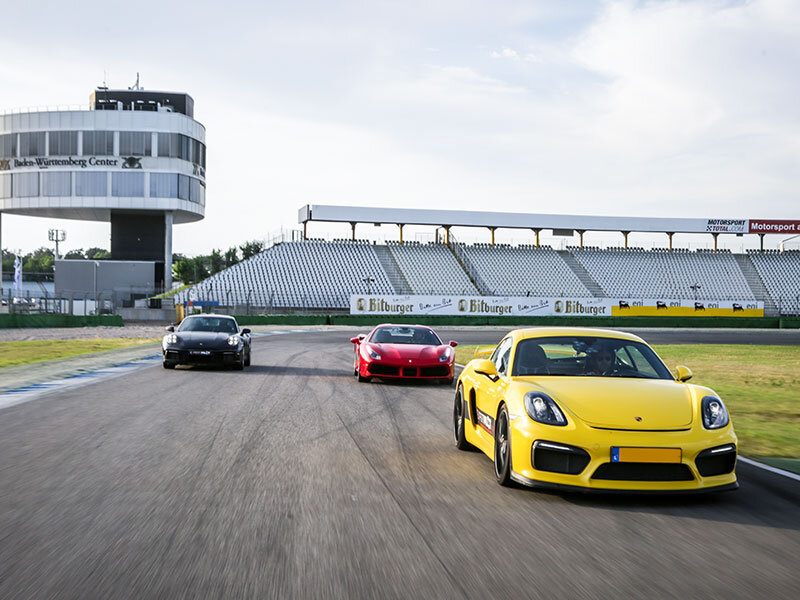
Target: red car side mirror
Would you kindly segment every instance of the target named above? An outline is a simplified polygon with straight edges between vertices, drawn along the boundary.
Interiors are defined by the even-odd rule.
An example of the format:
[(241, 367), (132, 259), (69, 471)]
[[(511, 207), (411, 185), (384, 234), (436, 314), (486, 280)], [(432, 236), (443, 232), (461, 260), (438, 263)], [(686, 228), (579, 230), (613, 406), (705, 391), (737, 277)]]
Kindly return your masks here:
[(449, 346), (454, 347), (458, 346), (458, 342), (450, 340), (448, 343)]
[(362, 334), (361, 335), (354, 337), (350, 339), (351, 343), (355, 343), (353, 344), (359, 343), (364, 340), (366, 336)]

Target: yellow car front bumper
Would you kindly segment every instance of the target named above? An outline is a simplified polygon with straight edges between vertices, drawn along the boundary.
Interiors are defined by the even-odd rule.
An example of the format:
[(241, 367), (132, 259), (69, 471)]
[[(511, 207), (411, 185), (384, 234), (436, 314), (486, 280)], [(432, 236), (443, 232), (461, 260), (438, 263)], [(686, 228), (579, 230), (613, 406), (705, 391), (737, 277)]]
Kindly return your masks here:
[[(648, 492), (652, 493), (722, 491), (738, 488), (735, 467), (737, 439), (730, 425), (716, 432), (696, 427), (681, 431), (629, 431), (602, 429), (574, 423), (566, 427), (544, 426), (529, 420), (526, 416), (511, 420), (512, 478), (523, 485), (590, 491)], [(625, 450), (630, 448), (662, 449), (669, 448), (681, 451), (659, 452), (681, 462), (626, 462)], [(534, 462), (534, 445), (537, 441), (536, 458)], [(636, 452), (627, 452), (637, 460)], [(624, 449), (621, 454), (613, 448)], [(730, 466), (730, 472), (724, 472)]]

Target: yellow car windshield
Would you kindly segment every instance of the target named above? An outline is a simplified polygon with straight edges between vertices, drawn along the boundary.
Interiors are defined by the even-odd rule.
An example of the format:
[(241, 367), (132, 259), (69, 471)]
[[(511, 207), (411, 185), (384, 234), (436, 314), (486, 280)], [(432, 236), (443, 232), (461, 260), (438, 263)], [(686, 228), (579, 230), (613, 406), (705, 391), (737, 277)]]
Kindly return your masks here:
[(622, 377), (656, 379), (672, 379), (670, 372), (659, 358), (646, 344), (630, 340), (583, 336), (560, 336), (562, 337), (528, 338), (518, 342), (515, 354), (512, 376), (546, 375), (592, 377)]

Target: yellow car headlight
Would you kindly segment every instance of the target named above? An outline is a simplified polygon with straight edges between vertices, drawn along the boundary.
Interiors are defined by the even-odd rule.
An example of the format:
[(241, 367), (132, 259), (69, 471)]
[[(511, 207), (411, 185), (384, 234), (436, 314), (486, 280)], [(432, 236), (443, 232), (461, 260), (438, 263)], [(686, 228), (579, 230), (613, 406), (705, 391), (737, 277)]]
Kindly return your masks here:
[(703, 424), (706, 429), (718, 429), (726, 426), (729, 422), (729, 418), (727, 410), (721, 399), (713, 396), (706, 396), (702, 399), (701, 410), (703, 420)]
[(558, 426), (565, 426), (567, 422), (566, 418), (561, 410), (552, 398), (541, 392), (532, 391), (527, 393), (524, 398), (524, 404), (530, 418), (537, 422), (544, 424)]

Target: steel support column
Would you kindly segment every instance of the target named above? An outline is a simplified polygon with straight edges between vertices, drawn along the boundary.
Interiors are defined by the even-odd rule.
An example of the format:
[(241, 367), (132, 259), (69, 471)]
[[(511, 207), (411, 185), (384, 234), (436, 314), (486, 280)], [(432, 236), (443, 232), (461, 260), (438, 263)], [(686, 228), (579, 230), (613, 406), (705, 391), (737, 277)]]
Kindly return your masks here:
[(173, 216), (173, 212), (168, 210), (165, 214), (165, 231), (164, 262), (164, 283), (165, 291), (171, 290), (172, 286), (172, 267), (173, 263), (172, 258), (172, 240)]

